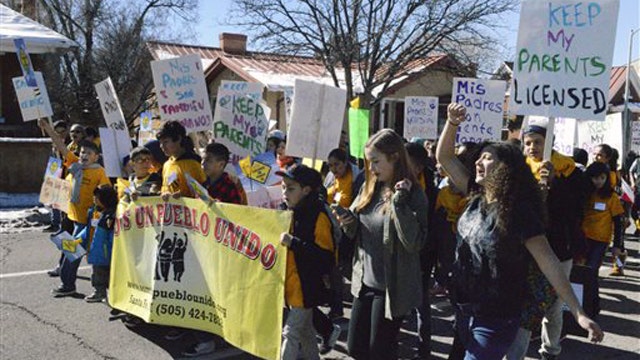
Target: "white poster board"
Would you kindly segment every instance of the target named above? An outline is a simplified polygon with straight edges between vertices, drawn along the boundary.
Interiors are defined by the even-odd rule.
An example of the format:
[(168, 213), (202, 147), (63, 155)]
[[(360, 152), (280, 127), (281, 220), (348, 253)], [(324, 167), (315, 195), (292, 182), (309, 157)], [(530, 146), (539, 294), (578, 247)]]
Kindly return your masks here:
[(53, 116), (53, 113), (49, 99), (47, 89), (41, 72), (35, 72), (35, 76), (38, 87), (36, 88), (30, 87), (22, 76), (18, 77), (12, 78), (14, 88), (16, 92), (17, 98), (22, 116), (24, 122)]
[(347, 94), (345, 90), (332, 86), (296, 79), (295, 84), (291, 122), (287, 138), (285, 155), (314, 159), (326, 160), (330, 151), (338, 147), (345, 113)]
[[(555, 118), (553, 150), (568, 156), (573, 156), (573, 149), (576, 143), (576, 119), (570, 118)], [(541, 126), (546, 127), (548, 123), (548, 117), (532, 116), (527, 116), (527, 125), (533, 125), (540, 124)]]
[(99, 128), (99, 130), (101, 141), (102, 154), (106, 175), (109, 177), (123, 177), (122, 168), (122, 159), (131, 153), (131, 140), (129, 137), (128, 131), (122, 130), (116, 130), (108, 128)]
[(631, 124), (631, 146), (630, 150), (635, 151), (635, 152), (640, 154), (640, 121), (632, 121)]
[(469, 78), (454, 78), (453, 83), (452, 98), (452, 102), (461, 104), (465, 107), (467, 112), (465, 120), (458, 128), (456, 139), (456, 143), (473, 142), (478, 143), (487, 140), (497, 141), (501, 139), (501, 134), (503, 119), (503, 107), (507, 82), (499, 80), (492, 80)]
[(263, 153), (266, 149), (270, 111), (269, 107), (261, 100), (263, 87), (261, 83), (255, 83), (228, 81), (223, 81), (218, 89), (213, 126), (213, 135), (216, 141), (227, 146), (232, 155), (231, 162), (235, 163), (248, 155), (257, 155)]
[(160, 116), (163, 121), (177, 120), (186, 128), (187, 132), (204, 131), (211, 130), (213, 121), (202, 65), (199, 55), (193, 54), (186, 56), (164, 60), (152, 61), (151, 65)]
[(578, 146), (588, 152), (591, 161), (593, 161), (592, 155), (595, 147), (600, 144), (607, 144), (621, 152), (623, 142), (622, 129), (622, 120), (621, 113), (616, 113), (607, 115), (604, 121), (583, 121), (579, 120), (577, 124), (578, 132)]
[(526, 0), (522, 3), (509, 109), (511, 113), (521, 115), (537, 115), (553, 117), (569, 117), (581, 119), (604, 120), (608, 101), (610, 71), (614, 49), (619, 0), (595, 0), (587, 2), (579, 0), (565, 0), (552, 2), (532, 0)]
[(438, 97), (426, 96), (412, 96), (405, 97), (404, 106), (404, 127), (403, 138), (410, 140), (415, 137), (425, 139), (434, 140), (438, 138), (437, 124), (438, 114)]
[(116, 130), (124, 130), (128, 131), (128, 129), (123, 113), (118, 97), (110, 77), (94, 85), (100, 104), (101, 109), (106, 123), (107, 127)]

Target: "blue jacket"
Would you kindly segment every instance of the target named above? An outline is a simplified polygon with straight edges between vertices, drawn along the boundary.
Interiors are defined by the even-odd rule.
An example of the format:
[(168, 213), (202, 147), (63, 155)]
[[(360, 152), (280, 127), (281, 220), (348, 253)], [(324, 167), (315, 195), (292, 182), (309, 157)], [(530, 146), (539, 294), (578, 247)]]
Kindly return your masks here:
[(114, 234), (113, 227), (115, 216), (115, 211), (106, 211), (100, 214), (97, 224), (93, 224), (93, 214), (96, 207), (92, 207), (88, 213), (88, 218), (91, 223), (82, 230), (78, 237), (82, 239), (82, 245), (87, 251), (87, 263), (100, 266), (110, 266)]

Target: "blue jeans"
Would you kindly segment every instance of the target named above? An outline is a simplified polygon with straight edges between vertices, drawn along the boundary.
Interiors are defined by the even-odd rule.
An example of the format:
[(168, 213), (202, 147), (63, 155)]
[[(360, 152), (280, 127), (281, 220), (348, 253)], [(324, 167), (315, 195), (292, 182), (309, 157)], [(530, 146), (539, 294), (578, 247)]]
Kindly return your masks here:
[(479, 316), (474, 316), (457, 311), (456, 316), (456, 328), (460, 339), (464, 345), (466, 351), (464, 360), (501, 360), (508, 350), (514, 340), (520, 324), (520, 316), (504, 319)]
[[(77, 272), (82, 259), (83, 258), (79, 258), (74, 261), (70, 261), (65, 257), (62, 263), (60, 270), (60, 277), (64, 288), (70, 290), (75, 290), (76, 286)], [(74, 229), (73, 236), (77, 236), (84, 228), (87, 225), (74, 222)]]

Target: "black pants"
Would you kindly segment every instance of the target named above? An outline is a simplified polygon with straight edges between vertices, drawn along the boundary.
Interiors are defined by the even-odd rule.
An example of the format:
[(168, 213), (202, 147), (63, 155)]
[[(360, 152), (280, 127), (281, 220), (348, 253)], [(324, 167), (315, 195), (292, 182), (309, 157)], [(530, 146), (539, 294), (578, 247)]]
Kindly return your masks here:
[(364, 360), (367, 359), (397, 359), (397, 337), (403, 320), (402, 318), (390, 320), (385, 318), (385, 292), (370, 288), (363, 284), (362, 288), (357, 298), (354, 299), (350, 322), (349, 321), (348, 343), (347, 342), (349, 354), (354, 358)]
[(333, 330), (333, 324), (329, 317), (316, 307), (313, 310), (312, 319), (313, 325), (317, 333), (324, 338), (328, 338), (331, 334)]

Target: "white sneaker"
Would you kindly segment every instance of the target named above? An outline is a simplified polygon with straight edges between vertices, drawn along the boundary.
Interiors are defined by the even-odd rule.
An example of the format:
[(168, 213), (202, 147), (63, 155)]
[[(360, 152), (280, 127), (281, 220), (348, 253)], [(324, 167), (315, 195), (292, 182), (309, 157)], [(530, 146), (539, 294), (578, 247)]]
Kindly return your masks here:
[(204, 355), (209, 354), (214, 352), (216, 348), (215, 340), (210, 340), (192, 345), (191, 347), (182, 353), (183, 356), (188, 357), (195, 357)]

